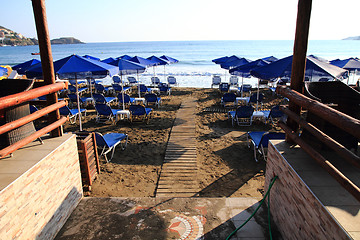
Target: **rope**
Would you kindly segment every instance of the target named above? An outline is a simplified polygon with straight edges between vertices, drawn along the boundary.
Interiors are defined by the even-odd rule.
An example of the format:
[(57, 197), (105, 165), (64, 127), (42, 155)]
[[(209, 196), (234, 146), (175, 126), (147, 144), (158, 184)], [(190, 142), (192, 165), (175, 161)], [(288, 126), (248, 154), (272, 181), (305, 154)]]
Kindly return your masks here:
[(244, 226), (245, 226), (248, 221), (255, 215), (258, 210), (262, 205), (266, 198), (267, 197), (269, 196), (268, 201), (268, 217), (269, 231), (270, 239), (272, 239), (272, 236), (270, 222), (270, 191), (275, 181), (278, 177), (279, 176), (275, 176), (272, 180), (266, 193), (261, 201), (259, 205), (248, 219), (240, 226), (233, 231), (226, 239), (227, 240), (228, 240), (239, 230)]

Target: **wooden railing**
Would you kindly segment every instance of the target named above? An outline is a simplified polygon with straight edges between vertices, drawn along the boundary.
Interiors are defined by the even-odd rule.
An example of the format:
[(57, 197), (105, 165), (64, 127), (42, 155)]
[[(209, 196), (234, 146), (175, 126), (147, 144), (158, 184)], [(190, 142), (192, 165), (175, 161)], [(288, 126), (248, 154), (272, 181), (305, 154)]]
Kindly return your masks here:
[[(67, 89), (68, 85), (67, 82), (60, 82), (48, 85), (47, 85), (19, 93), (0, 98), (0, 111), (20, 104), (42, 96), (54, 93), (63, 89)], [(57, 120), (52, 122), (48, 122), (48, 125), (41, 129), (11, 145), (0, 150), (0, 159), (5, 157), (12, 153), (18, 149), (35, 140), (45, 134), (59, 127), (67, 121), (67, 117), (61, 117)], [(5, 124), (0, 126), (0, 135), (17, 128), (25, 124), (35, 120), (64, 106), (67, 105), (67, 101), (59, 101), (29, 115), (16, 120)]]
[[(285, 86), (278, 86), (276, 92), (289, 99), (293, 103), (305, 109), (346, 132), (360, 140), (360, 120), (356, 119), (317, 101), (311, 99)], [(288, 138), (297, 144), (314, 159), (331, 175), (349, 192), (360, 202), (360, 188), (356, 185), (335, 167), (331, 162), (326, 159), (317, 151), (301, 138), (298, 133), (295, 132), (286, 124), (280, 121), (279, 125), (285, 132)], [(282, 107), (282, 111), (292, 120), (299, 124), (304, 129), (305, 129), (324, 144), (336, 152), (341, 157), (355, 167), (360, 168), (360, 158), (352, 152), (323, 132), (310, 123), (307, 122), (297, 114), (287, 108)]]

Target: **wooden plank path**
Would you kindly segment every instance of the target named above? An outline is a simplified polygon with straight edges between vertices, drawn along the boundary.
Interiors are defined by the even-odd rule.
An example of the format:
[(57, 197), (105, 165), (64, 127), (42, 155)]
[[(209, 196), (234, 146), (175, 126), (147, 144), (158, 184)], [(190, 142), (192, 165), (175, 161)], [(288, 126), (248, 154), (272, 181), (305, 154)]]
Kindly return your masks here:
[(183, 101), (181, 106), (177, 112), (175, 121), (171, 131), (160, 175), (156, 192), (156, 197), (191, 197), (196, 195), (199, 191), (196, 179), (197, 177), (197, 157), (196, 150), (195, 127), (195, 117), (196, 99), (192, 98), (188, 98)]

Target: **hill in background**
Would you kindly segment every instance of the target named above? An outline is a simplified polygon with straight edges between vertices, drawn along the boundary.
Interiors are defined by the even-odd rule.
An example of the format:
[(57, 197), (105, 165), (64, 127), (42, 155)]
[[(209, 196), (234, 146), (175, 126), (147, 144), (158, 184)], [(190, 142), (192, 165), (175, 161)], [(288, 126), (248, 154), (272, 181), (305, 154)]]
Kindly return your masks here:
[(355, 36), (353, 37), (349, 37), (341, 40), (360, 40), (360, 36)]
[[(8, 45), (13, 46), (19, 46), (34, 45), (38, 45), (38, 40), (34, 38), (28, 38), (24, 36), (20, 33), (15, 32), (9, 29), (2, 26), (0, 26), (0, 46)], [(75, 38), (71, 37), (64, 37), (60, 38), (51, 40), (51, 44), (75, 44), (84, 43), (79, 40)]]

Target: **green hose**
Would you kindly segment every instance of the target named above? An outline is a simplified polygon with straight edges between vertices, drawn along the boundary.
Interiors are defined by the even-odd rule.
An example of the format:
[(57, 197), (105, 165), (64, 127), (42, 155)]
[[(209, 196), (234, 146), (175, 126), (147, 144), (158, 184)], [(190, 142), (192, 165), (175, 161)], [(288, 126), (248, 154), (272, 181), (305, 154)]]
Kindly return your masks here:
[[(266, 193), (261, 201), (259, 205), (248, 219), (240, 226), (233, 231), (226, 239), (227, 240), (228, 240), (239, 230), (254, 216), (265, 200), (268, 195), (270, 194), (270, 190), (272, 187), (275, 181), (278, 177), (279, 176), (275, 176), (272, 180)], [(272, 236), (270, 224), (270, 198), (268, 198), (268, 215), (269, 229), (270, 239), (272, 239)]]

